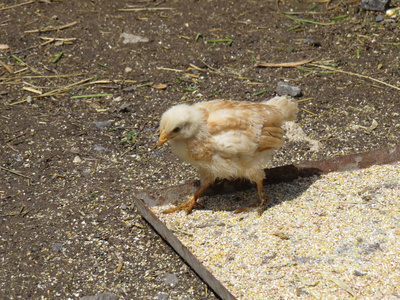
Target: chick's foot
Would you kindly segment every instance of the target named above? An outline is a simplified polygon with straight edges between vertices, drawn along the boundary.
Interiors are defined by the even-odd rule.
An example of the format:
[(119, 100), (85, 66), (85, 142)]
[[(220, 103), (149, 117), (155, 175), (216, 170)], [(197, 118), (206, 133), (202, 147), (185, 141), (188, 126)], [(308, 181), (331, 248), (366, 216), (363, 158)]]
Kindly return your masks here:
[(196, 206), (196, 202), (197, 198), (193, 195), (188, 201), (182, 204), (172, 208), (164, 210), (163, 213), (165, 214), (172, 213), (178, 211), (183, 210), (187, 213), (185, 214), (190, 214), (195, 206)]

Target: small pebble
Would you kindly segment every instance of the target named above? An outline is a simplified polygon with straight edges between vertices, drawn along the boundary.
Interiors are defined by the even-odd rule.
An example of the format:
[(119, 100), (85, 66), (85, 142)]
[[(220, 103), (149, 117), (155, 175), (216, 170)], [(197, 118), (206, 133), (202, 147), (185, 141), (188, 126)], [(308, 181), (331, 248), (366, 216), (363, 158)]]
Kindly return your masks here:
[(82, 162), (82, 160), (79, 156), (75, 156), (74, 160), (73, 158), (73, 163), (76, 163), (77, 164)]
[(280, 81), (277, 86), (276, 91), (278, 95), (282, 96), (284, 95), (288, 95), (292, 97), (301, 96), (302, 94), (302, 92), (300, 88), (296, 86), (289, 85), (282, 81)]
[(105, 150), (109, 150), (108, 149), (102, 146), (95, 144), (94, 146), (95, 150), (101, 151)]
[(119, 36), (124, 39), (123, 42), (125, 44), (130, 43), (135, 44), (141, 42), (149, 42), (149, 39), (145, 37), (143, 37), (136, 35), (128, 33), (123, 33)]
[(178, 282), (179, 280), (177, 276), (178, 275), (172, 274), (166, 274), (164, 277), (164, 284), (170, 287), (174, 287)]
[(366, 275), (367, 274), (357, 270), (354, 270), (353, 273), (354, 276), (362, 277)]
[(133, 110), (133, 105), (130, 103), (123, 103), (118, 110), (120, 112), (125, 112), (123, 113), (130, 112)]
[(366, 10), (379, 11), (385, 11), (389, 4), (390, 0), (362, 0), (361, 3), (361, 8)]
[(100, 130), (106, 129), (112, 126), (112, 121), (110, 120), (106, 120), (106, 121), (90, 122), (90, 123), (95, 125), (97, 128), (102, 129)]
[(118, 296), (110, 292), (105, 292), (107, 293), (101, 293), (96, 295), (90, 296), (85, 296), (80, 298), (80, 300), (118, 300), (119, 298)]
[(62, 250), (64, 244), (60, 242), (55, 242), (54, 244), (53, 242), (52, 249), (54, 252), (58, 252)]
[(125, 92), (130, 92), (134, 90), (135, 88), (135, 86), (128, 86), (122, 89), (124, 93)]
[(320, 47), (321, 45), (321, 43), (314, 40), (311, 36), (306, 36), (308, 37), (304, 40), (303, 41), (304, 44), (310, 45), (316, 47)]
[(168, 295), (163, 293), (161, 293), (157, 294), (154, 298), (154, 300), (166, 300), (170, 299)]

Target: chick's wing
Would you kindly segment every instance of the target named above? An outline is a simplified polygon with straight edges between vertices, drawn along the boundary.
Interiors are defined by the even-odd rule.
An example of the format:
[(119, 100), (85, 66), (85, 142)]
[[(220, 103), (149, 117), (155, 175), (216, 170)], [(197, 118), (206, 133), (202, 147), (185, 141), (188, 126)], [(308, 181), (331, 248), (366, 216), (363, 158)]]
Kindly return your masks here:
[(207, 127), (211, 136), (211, 141), (214, 151), (219, 152), (225, 155), (253, 155), (259, 151), (271, 149), (281, 146), (282, 142), (283, 131), (280, 127), (283, 121), (282, 113), (277, 109), (271, 106), (259, 103), (253, 103), (234, 101), (212, 101), (197, 104), (208, 112), (208, 116), (207, 123)]

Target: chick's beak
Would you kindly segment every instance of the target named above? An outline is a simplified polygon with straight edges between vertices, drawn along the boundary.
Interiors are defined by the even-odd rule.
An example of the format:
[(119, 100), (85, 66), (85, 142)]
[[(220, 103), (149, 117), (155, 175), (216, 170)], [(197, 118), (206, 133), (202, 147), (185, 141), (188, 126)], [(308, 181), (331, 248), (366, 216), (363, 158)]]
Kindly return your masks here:
[(160, 146), (169, 140), (173, 138), (173, 137), (167, 135), (166, 131), (163, 129), (161, 132), (159, 139), (157, 143), (158, 146)]

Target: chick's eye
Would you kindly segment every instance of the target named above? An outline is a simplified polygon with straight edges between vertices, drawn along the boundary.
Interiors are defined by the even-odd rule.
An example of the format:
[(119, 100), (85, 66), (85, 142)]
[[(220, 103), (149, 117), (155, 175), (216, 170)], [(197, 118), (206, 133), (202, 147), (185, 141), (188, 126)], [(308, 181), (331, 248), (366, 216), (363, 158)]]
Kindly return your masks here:
[(182, 129), (179, 127), (177, 127), (173, 129), (173, 133), (177, 133)]

